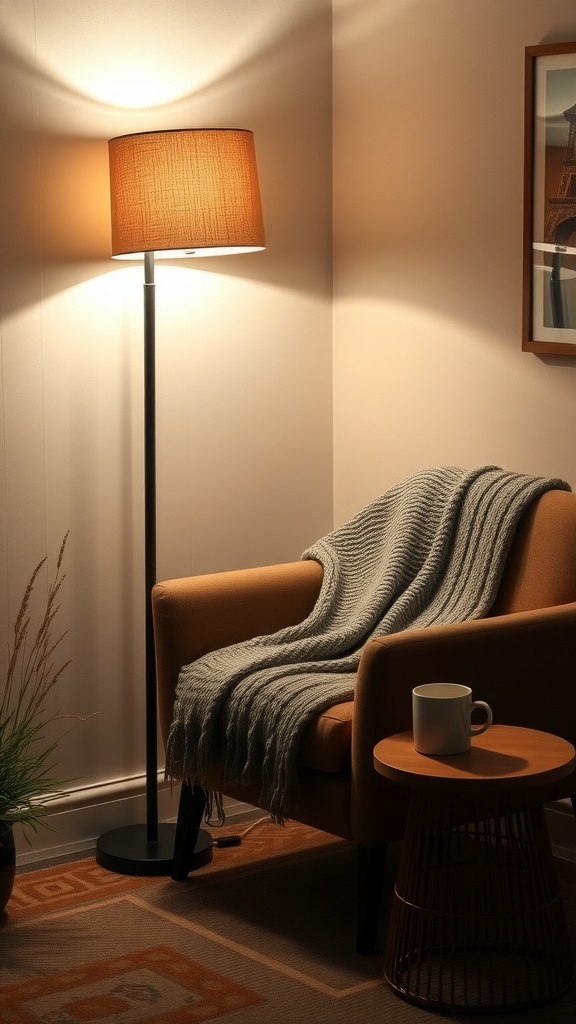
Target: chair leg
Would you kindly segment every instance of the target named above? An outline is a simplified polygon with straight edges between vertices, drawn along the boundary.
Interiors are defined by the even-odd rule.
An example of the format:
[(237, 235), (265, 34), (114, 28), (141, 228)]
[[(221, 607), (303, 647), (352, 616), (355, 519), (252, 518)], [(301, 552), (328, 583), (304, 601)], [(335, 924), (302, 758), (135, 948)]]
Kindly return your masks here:
[(388, 848), (386, 843), (372, 847), (358, 845), (358, 888), (356, 949), (359, 954), (364, 955), (374, 954), (380, 913), (381, 894), (384, 880)]
[[(200, 828), (206, 803), (206, 794), (200, 786), (192, 786), (184, 782), (181, 788), (175, 838), (172, 871), (171, 877), (175, 880), (180, 881), (185, 880), (191, 870), (200, 864), (195, 863), (196, 847), (200, 833)], [(202, 859), (204, 864), (210, 861), (213, 851), (206, 849)]]

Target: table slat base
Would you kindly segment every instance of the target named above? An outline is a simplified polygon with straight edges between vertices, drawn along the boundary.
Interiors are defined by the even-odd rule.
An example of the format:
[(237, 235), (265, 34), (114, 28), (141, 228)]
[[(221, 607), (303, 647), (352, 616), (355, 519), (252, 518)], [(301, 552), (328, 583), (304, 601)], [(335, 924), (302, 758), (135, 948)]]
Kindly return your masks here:
[(572, 971), (569, 942), (544, 814), (541, 795), (537, 789), (487, 792), (433, 792), (413, 789), (403, 855), (396, 884), (385, 959), (385, 977), (391, 987), (406, 1000), (430, 1010), (467, 1013), (518, 1010), (553, 1000), (569, 986)]

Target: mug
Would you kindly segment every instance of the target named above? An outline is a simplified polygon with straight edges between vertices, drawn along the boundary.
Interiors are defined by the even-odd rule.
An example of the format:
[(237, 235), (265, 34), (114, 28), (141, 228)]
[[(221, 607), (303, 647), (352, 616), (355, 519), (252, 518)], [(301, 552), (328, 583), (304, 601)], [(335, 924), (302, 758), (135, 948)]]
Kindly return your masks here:
[[(414, 748), (421, 753), (431, 755), (450, 755), (469, 751), (471, 744), (471, 737), (483, 733), (492, 723), (492, 711), (488, 704), (482, 701), (472, 701), (472, 692), (469, 686), (449, 683), (431, 683), (417, 686), (412, 692)], [(485, 711), (486, 719), (481, 725), (472, 725), (471, 715), (474, 708), (481, 708)]]

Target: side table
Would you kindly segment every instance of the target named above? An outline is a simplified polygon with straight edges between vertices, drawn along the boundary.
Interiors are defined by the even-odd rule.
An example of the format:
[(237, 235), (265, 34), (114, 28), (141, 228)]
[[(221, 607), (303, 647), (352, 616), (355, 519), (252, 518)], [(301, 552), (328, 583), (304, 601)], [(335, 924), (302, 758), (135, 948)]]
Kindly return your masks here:
[(518, 1010), (549, 1001), (567, 989), (572, 975), (570, 948), (539, 787), (573, 773), (575, 766), (575, 747), (563, 739), (531, 729), (496, 724), (473, 740), (470, 752), (437, 758), (416, 753), (411, 732), (389, 736), (374, 747), (374, 768), (385, 777), (411, 787), (410, 809), (388, 930), (384, 974), (389, 985), (401, 998), (428, 1009), (462, 1013)]

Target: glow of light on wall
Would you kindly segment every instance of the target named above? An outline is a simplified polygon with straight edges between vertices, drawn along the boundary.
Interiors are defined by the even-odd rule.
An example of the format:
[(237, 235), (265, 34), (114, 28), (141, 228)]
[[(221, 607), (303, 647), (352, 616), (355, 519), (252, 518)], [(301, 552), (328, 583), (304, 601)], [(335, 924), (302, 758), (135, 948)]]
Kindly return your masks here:
[(286, 29), (286, 22), (302, 16), (301, 3), (292, 12), (284, 0), (217, 0), (121, 0), (59, 0), (58, 4), (34, 3), (34, 10), (26, 3), (10, 3), (6, 10), (0, 9), (0, 35), (6, 45), (31, 66), (74, 93), (117, 108), (140, 109), (162, 106), (191, 95), (235, 70)]

